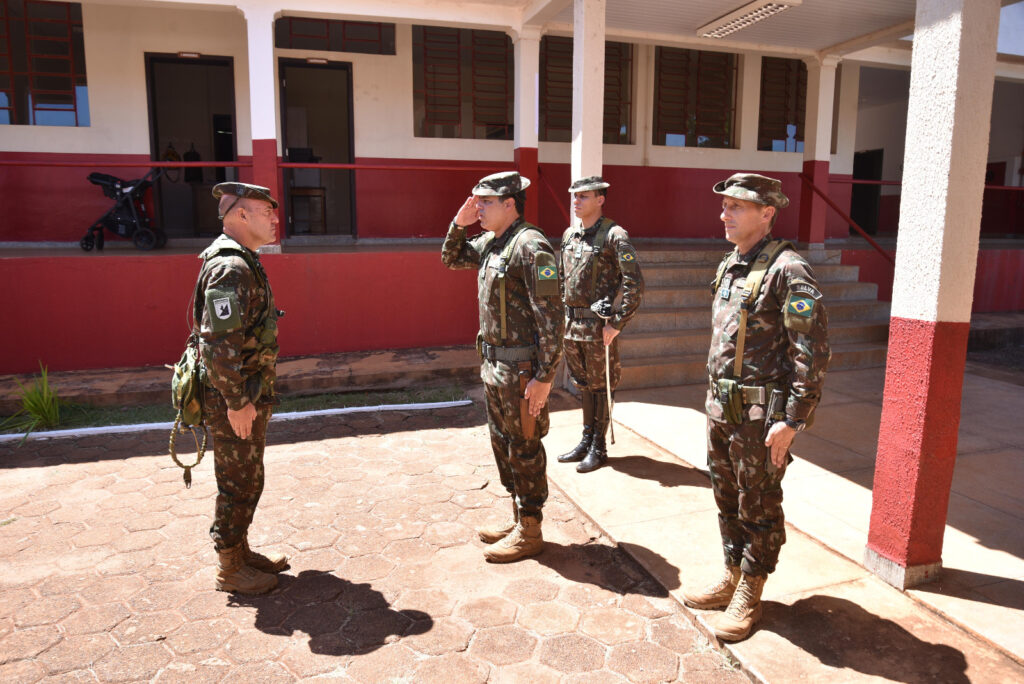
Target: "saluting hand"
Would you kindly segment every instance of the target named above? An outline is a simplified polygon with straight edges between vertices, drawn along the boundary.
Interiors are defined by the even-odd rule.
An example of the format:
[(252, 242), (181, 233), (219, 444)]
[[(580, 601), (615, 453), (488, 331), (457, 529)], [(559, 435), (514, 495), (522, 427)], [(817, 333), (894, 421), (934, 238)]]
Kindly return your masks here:
[(463, 226), (468, 226), (477, 222), (477, 206), (475, 196), (470, 195), (461, 207), (453, 220), (456, 225)]

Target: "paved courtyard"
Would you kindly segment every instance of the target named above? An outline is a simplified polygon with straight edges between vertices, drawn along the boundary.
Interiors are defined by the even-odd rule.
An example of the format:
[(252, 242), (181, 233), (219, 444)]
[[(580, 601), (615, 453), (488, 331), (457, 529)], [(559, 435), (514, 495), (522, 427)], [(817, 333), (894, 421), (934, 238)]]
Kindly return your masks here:
[(195, 472), (192, 489), (184, 489), (180, 470), (170, 462), (164, 432), (28, 442), (24, 447), (0, 446), (0, 682), (90, 681), (284, 682), (325, 675), (346, 682), (670, 682), (749, 682), (694, 629), (664, 588), (610, 541), (554, 487), (545, 514), (546, 551), (538, 558), (504, 566), (484, 563), (474, 527), (504, 517), (508, 505), (491, 460), (482, 411), (476, 406), (419, 412), (366, 413), (272, 424), (266, 458), (267, 484), (250, 536), (253, 546), (285, 550), (293, 559), (274, 593), (254, 599), (212, 591), (216, 555), (207, 534), (215, 491), (210, 455)]

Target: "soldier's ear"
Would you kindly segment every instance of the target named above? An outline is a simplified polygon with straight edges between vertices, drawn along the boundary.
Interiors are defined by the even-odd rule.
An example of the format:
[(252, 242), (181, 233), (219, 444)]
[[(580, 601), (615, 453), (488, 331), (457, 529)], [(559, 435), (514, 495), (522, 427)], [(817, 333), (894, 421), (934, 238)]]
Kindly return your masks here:
[(606, 198), (606, 196), (602, 194), (598, 194), (597, 197), (597, 202), (599, 206), (599, 207), (604, 205)]

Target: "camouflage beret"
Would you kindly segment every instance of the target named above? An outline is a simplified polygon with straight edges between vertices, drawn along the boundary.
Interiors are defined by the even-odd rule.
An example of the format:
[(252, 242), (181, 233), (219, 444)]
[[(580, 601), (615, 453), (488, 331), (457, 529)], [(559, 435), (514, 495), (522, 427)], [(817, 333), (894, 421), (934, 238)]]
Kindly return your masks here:
[(781, 192), (781, 181), (756, 174), (748, 173), (736, 173), (726, 180), (718, 183), (712, 188), (715, 193), (770, 206), (783, 209), (789, 205), (789, 199)]
[(599, 175), (594, 175), (578, 179), (572, 183), (569, 189), (570, 193), (582, 192), (599, 190), (607, 188), (611, 186)]
[(472, 194), (476, 196), (504, 196), (517, 194), (529, 187), (531, 181), (514, 171), (507, 171), (489, 175), (481, 179), (473, 189)]
[(269, 188), (240, 182), (223, 182), (214, 186), (212, 190), (212, 197), (219, 199), (224, 195), (236, 196), (242, 198), (255, 199), (265, 201), (270, 203), (274, 209), (278, 209), (279, 203), (271, 196)]

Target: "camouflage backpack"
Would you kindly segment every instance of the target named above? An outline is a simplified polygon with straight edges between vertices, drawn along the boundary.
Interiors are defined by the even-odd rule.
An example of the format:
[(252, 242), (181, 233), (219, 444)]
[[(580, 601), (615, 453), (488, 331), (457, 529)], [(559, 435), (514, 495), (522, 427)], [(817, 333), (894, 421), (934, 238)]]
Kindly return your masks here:
[[(169, 450), (174, 463), (183, 469), (183, 478), (186, 488), (191, 487), (191, 469), (199, 465), (204, 455), (209, 435), (203, 416), (203, 368), (199, 348), (199, 337), (195, 307), (199, 294), (201, 279), (201, 273), (195, 287), (189, 308), (191, 316), (191, 333), (187, 340), (185, 349), (178, 363), (174, 365), (171, 381), (171, 396), (172, 406), (176, 411), (176, 416), (169, 440)], [(175, 445), (177, 433), (185, 434), (186, 430), (191, 432), (197, 447), (197, 458), (193, 464), (186, 466), (177, 457)], [(196, 433), (197, 428), (202, 431), (201, 443)]]

